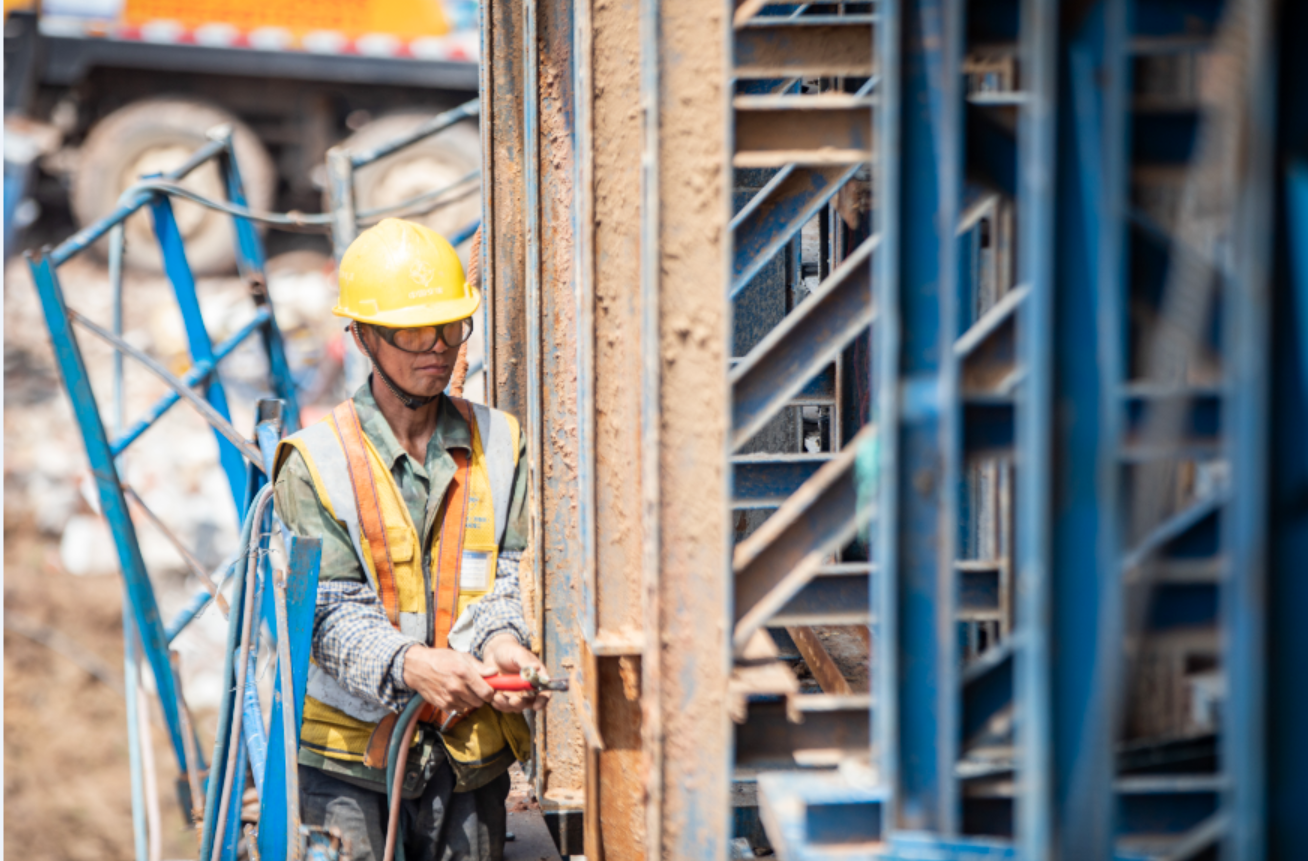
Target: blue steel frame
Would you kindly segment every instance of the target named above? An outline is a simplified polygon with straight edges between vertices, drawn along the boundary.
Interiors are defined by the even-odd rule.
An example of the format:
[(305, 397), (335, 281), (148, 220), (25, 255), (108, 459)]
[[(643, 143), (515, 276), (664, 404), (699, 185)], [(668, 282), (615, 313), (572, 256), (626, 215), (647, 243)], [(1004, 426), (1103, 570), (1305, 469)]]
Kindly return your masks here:
[[(268, 751), (252, 672), (245, 692), (234, 691), (232, 656), (227, 657), (226, 695), (210, 770), (202, 760), (167, 646), (213, 598), (211, 591), (201, 591), (166, 629), (162, 623), (118, 472), (117, 458), (182, 398), (190, 402), (213, 427), (239, 519), (272, 470), (272, 454), (286, 424), (293, 430), (300, 425), (295, 391), (266, 287), (262, 245), (252, 222), (235, 217), (238, 269), (250, 287), (256, 311), (251, 321), (216, 348), (209, 338), (168, 196), (158, 191), (129, 192), (115, 212), (56, 247), (28, 257), (65, 387), (69, 393), (100, 495), (100, 504), (113, 534), (125, 580), (124, 629), (129, 684), (129, 735), (132, 741), (134, 826), (138, 859), (144, 858), (140, 762), (135, 706), (137, 643), (150, 663), (183, 783), (205, 773), (212, 803), (227, 759), (227, 728), (237, 702), (256, 719), (246, 722), (237, 757), (238, 772), (243, 775), (248, 751), (260, 793), (264, 822), (284, 823), (284, 828), (262, 828), (259, 838), (265, 858), (293, 858), (300, 854), (296, 757), (318, 576), (319, 542), (287, 538), (288, 568), (273, 580), (267, 556), (271, 511), (259, 527), (260, 583), (270, 583), (265, 602), (278, 656), (278, 680), (272, 720), (272, 750)], [(122, 222), (147, 205), (152, 210), (167, 274), (174, 289), (190, 344), (193, 368), (179, 379), (122, 340), (118, 307), (111, 333), (66, 306), (57, 268), (106, 234), (112, 233), (111, 265), (117, 303), (120, 299)], [(73, 327), (74, 321), (140, 361), (172, 389), (130, 426), (123, 428), (121, 380), (115, 387), (115, 439), (108, 436)], [(225, 393), (217, 376), (218, 363), (258, 332), (268, 363), (271, 389), (280, 400), (261, 403), (256, 448), (231, 426)], [(246, 205), (228, 128), (220, 128), (210, 134), (212, 141), (164, 178), (175, 182), (211, 159), (217, 163), (230, 203)], [(221, 859), (235, 859), (240, 832), (239, 802), (226, 824)], [(214, 841), (215, 815), (204, 816), (203, 849), (207, 854)], [(245, 577), (237, 577), (232, 606), (241, 606)], [(283, 690), (293, 690), (294, 710), (287, 708)], [(233, 629), (240, 633), (239, 612), (231, 615)]]
[[(1276, 3), (1203, 3), (903, 0), (878, 4), (876, 319), (877, 464), (859, 474), (878, 491), (873, 602), (876, 782), (820, 773), (765, 775), (759, 781), (768, 833), (780, 856), (792, 858), (1188, 858), (1217, 845), (1223, 858), (1294, 857), (1303, 842), (1305, 744), (1292, 728), (1304, 700), (1290, 668), (1302, 662), (1302, 581), (1304, 534), (1302, 450), (1308, 386), (1308, 179), (1303, 142), (1308, 120), (1301, 96), (1308, 69), (1300, 48), (1304, 11), (1279, 9), (1290, 23), (1274, 26)], [(1221, 320), (1206, 344), (1222, 358), (1219, 385), (1150, 380), (1128, 311), (1164, 292), (1181, 247), (1137, 209), (1130, 191), (1142, 164), (1194, 165), (1203, 123), (1162, 121), (1132, 94), (1139, 53), (1212, 46), (1230, 9), (1246, 39), (1239, 93), (1246, 143), (1231, 211), (1233, 253), (1209, 308)], [(1221, 767), (1200, 773), (1131, 771), (1119, 745), (1138, 670), (1129, 643), (1182, 625), (1212, 632), (1229, 685), (1219, 732)], [(985, 452), (1007, 452), (1016, 462), (1016, 630), (1001, 646), (963, 669), (952, 628), (969, 596), (952, 571), (961, 524), (974, 515), (957, 495), (961, 466)], [(957, 303), (967, 295), (967, 262), (948, 224), (971, 242), (962, 204), (993, 192), (1017, 200), (1017, 267), (1011, 291), (991, 312), (971, 323)], [(1231, 483), (1140, 526), (1139, 478), (1167, 461), (1226, 462)], [(997, 772), (1013, 789), (998, 806), (977, 806), (967, 788), (977, 775), (956, 770), (961, 744), (994, 720), (1008, 726), (1015, 758)], [(959, 62), (971, 48), (1016, 43), (1021, 92), (970, 95)], [(1002, 392), (976, 393), (960, 380), (968, 363), (1001, 340), (1012, 368)], [(815, 473), (741, 473), (736, 482), (762, 501), (795, 492)], [(758, 403), (789, 376), (750, 370)], [(764, 263), (738, 244), (735, 272), (749, 278)], [(1142, 592), (1136, 571), (1155, 569), (1167, 578)], [(1016, 138), (992, 117), (995, 109), (1016, 114)], [(1274, 211), (1273, 165), (1283, 178), (1283, 211)], [(1273, 153), (1273, 128), (1291, 125), (1281, 136), (1287, 157)], [(811, 529), (829, 528), (839, 515), (830, 510)], [(1298, 53), (1276, 52), (1275, 32)], [(748, 419), (751, 400), (737, 399), (734, 408)]]
[[(869, 625), (873, 620), (871, 593), (879, 579), (867, 552), (869, 517), (882, 501), (859, 492), (858, 472), (877, 459), (881, 416), (863, 397), (874, 390), (868, 333), (878, 325), (886, 298), (874, 290), (875, 274), (887, 258), (886, 227), (849, 205), (871, 184), (881, 189), (871, 142), (876, 137), (878, 158), (887, 146), (873, 131), (875, 111), (886, 104), (874, 37), (897, 13), (860, 4), (840, 10), (742, 4), (732, 25), (735, 213), (729, 224), (732, 247), (725, 289), (734, 316), (730, 389), (731, 510), (738, 523), (733, 568), (732, 641), (747, 702), (735, 734), (736, 794), (757, 783), (759, 810), (736, 809), (735, 836), (756, 839), (758, 818), (781, 854), (806, 858), (811, 845), (834, 840), (848, 822), (848, 842), (874, 841), (881, 834), (887, 795), (880, 787), (852, 786), (829, 774), (798, 775), (774, 768), (794, 768), (809, 748), (840, 749), (855, 763), (866, 758), (872, 746), (871, 701), (882, 694), (852, 693), (810, 625)], [(749, 687), (749, 649), (789, 636), (821, 680), (822, 693), (779, 693)], [(799, 423), (810, 407), (818, 407), (818, 451), (804, 450), (787, 438), (786, 419)], [(830, 141), (802, 133), (808, 125), (829, 131)], [(801, 287), (801, 279), (814, 275), (816, 288)], [(816, 225), (817, 248), (809, 246)]]

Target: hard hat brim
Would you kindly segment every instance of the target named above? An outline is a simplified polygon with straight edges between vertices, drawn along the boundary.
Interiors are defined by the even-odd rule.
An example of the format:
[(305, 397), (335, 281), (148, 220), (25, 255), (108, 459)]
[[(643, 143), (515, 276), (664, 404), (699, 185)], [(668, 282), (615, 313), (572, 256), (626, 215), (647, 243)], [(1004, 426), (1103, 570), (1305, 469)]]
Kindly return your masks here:
[(468, 298), (442, 302), (438, 305), (410, 307), (383, 312), (373, 315), (363, 315), (348, 310), (337, 304), (332, 310), (333, 314), (363, 323), (392, 328), (404, 328), (441, 325), (470, 317), (480, 307), (480, 291), (475, 287), (471, 287), (472, 294)]

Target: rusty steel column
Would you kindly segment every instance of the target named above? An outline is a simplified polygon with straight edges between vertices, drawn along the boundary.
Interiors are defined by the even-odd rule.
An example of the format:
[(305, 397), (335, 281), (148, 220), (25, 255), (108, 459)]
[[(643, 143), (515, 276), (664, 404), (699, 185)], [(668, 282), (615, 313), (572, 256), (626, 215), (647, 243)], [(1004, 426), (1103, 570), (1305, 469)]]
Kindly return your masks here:
[(514, 0), (488, 0), (482, 6), (482, 39), (481, 90), (483, 101), (480, 125), (483, 144), (482, 282), (487, 304), (486, 348), (488, 367), (487, 402), (526, 421), (526, 366), (514, 353), (526, 339), (524, 283), (526, 241), (523, 196), (523, 64), (521, 3)]
[[(497, 405), (520, 416), (527, 431), (533, 532), (523, 600), (537, 607), (538, 644), (550, 669), (575, 681), (537, 723), (538, 791), (545, 812), (584, 809), (584, 853), (591, 859), (727, 857), (731, 734), (726, 708), (730, 571), (727, 499), (727, 361), (730, 188), (728, 170), (727, 8), (706, 9), (691, 0), (491, 0), (483, 7), (485, 186), (493, 396)], [(567, 828), (565, 854), (581, 851)]]
[(646, 556), (645, 733), (650, 774), (649, 843), (664, 858), (727, 858), (730, 833), (731, 728), (725, 704), (730, 664), (728, 625), (731, 603), (728, 447), (730, 405), (726, 374), (729, 360), (730, 176), (729, 4), (684, 0), (643, 0), (641, 20), (642, 101), (644, 117), (641, 272), (643, 331), (642, 409)]
[[(576, 583), (581, 577), (581, 557), (576, 529), (577, 460), (573, 219), (571, 21), (569, 4), (563, 1), (491, 0), (482, 6), (483, 78), (484, 252), (488, 307), (489, 401), (518, 417), (527, 436), (532, 538), (523, 565), (523, 604), (535, 631), (535, 646), (555, 674), (582, 676), (580, 605)], [(559, 697), (535, 727), (538, 762), (535, 790), (548, 814), (581, 810), (585, 769), (580, 694)]]
[(585, 553), (585, 626), (589, 644), (586, 695), (598, 729), (588, 748), (587, 816), (587, 858), (641, 859), (658, 853), (646, 853), (646, 786), (651, 773), (643, 745), (642, 656), (646, 646), (643, 611), (641, 374), (642, 366), (640, 251), (641, 214), (640, 3), (636, 0), (599, 3), (577, 0), (574, 8), (578, 167), (578, 283), (580, 338), (577, 356), (581, 442), (581, 522)]
[[(529, 393), (538, 424), (532, 449), (540, 459), (538, 541), (544, 616), (543, 635), (544, 653), (552, 672), (569, 674), (586, 686), (581, 586), (583, 555), (578, 529), (578, 461), (581, 456), (577, 422), (577, 309), (574, 249), (574, 182), (573, 35), (571, 3), (564, 0), (524, 0), (524, 8), (535, 7), (535, 33), (526, 33), (527, 45), (534, 36), (536, 67), (526, 77), (535, 82), (536, 162), (527, 168), (528, 199), (537, 205), (539, 246), (527, 254), (539, 267), (539, 319), (530, 321), (528, 349), (535, 350), (540, 376)], [(541, 802), (549, 810), (577, 809), (583, 805), (586, 763), (582, 728), (590, 721), (580, 689), (550, 707), (536, 727), (543, 728)]]

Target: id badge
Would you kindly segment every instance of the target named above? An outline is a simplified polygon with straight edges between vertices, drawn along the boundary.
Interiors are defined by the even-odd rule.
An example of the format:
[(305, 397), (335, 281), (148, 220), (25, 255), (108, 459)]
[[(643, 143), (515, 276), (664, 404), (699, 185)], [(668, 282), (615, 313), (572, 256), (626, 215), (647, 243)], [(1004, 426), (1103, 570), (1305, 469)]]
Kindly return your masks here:
[(462, 554), (460, 569), (460, 591), (487, 591), (490, 585), (491, 567), (495, 556), (490, 552), (469, 550), (465, 549)]

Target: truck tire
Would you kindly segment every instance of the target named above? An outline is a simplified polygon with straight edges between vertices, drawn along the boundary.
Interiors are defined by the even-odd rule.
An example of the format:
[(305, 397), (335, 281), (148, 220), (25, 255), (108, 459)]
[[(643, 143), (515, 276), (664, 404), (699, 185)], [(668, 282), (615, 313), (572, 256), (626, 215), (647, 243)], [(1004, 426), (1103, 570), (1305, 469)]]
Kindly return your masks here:
[[(233, 125), (236, 156), (249, 206), (259, 211), (270, 208), (278, 179), (273, 162), (255, 134), (232, 115), (216, 107), (182, 98), (154, 98), (134, 102), (108, 115), (92, 128), (82, 147), (72, 183), (70, 206), (80, 226), (87, 226), (113, 211), (121, 194), (143, 174), (165, 172), (181, 164), (193, 152), (208, 141), (206, 131), (220, 124)], [(231, 217), (189, 201), (173, 199), (173, 210), (184, 240), (187, 259), (195, 275), (231, 272), (235, 265), (235, 240)], [(127, 220), (127, 263), (132, 267), (161, 272), (162, 258), (153, 233), (153, 221), (148, 211), (139, 211)], [(210, 162), (190, 174), (183, 184), (207, 198), (226, 200), (217, 165)], [(95, 245), (102, 259), (107, 253), (107, 239)]]
[[(479, 168), (481, 159), (481, 143), (476, 123), (471, 121), (455, 125), (432, 137), (355, 171), (355, 201), (356, 213), (396, 204), (456, 182)], [(475, 179), (462, 185), (447, 197), (444, 205), (428, 214), (419, 216), (405, 216), (447, 236), (467, 226), (481, 215), (480, 180)], [(434, 115), (429, 113), (405, 112), (382, 116), (362, 127), (341, 145), (353, 152), (371, 148), (404, 135)], [(466, 261), (466, 251), (461, 249), (461, 255)]]

